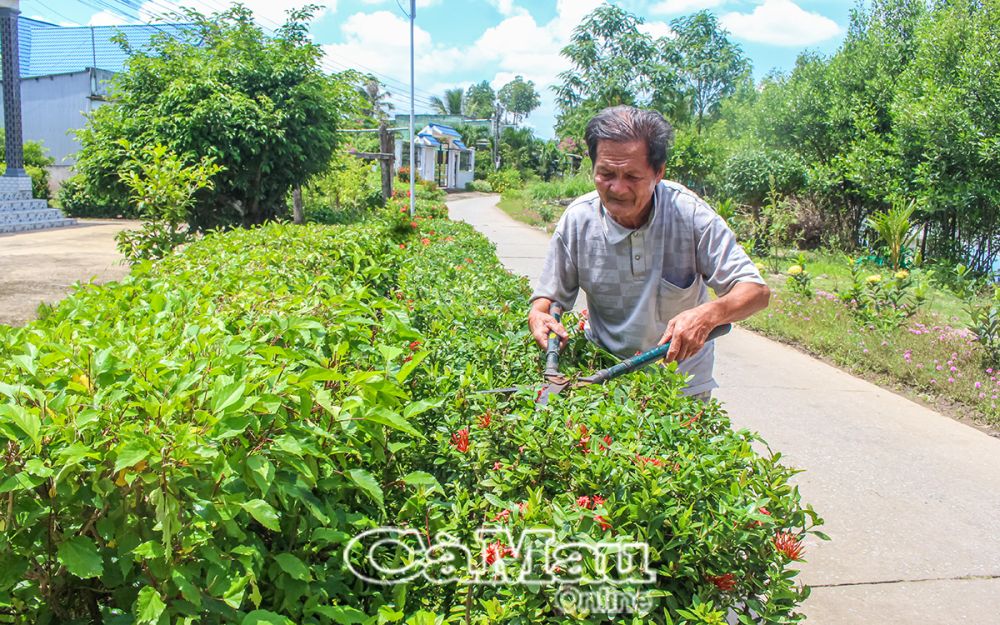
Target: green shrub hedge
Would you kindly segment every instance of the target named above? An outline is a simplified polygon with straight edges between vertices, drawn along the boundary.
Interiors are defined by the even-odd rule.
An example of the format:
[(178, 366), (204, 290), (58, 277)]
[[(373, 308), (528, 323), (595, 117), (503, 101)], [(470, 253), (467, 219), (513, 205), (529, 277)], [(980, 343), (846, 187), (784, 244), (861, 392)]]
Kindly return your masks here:
[[(473, 547), (473, 532), (483, 526), (510, 529), (549, 528), (561, 542), (647, 542), (655, 583), (608, 582), (622, 592), (645, 592), (651, 602), (640, 614), (620, 614), (610, 622), (718, 622), (728, 607), (743, 602), (769, 622), (795, 622), (795, 606), (808, 592), (794, 586), (797, 541), (819, 521), (790, 482), (793, 471), (751, 450), (757, 436), (733, 429), (716, 403), (705, 405), (681, 396), (682, 378), (660, 366), (610, 385), (564, 393), (539, 410), (531, 387), (539, 380), (539, 352), (523, 329), (528, 282), (501, 269), (490, 243), (465, 225), (426, 217), (400, 228), (394, 201), (376, 222), (340, 227), (276, 225), (209, 236), (153, 266), (139, 264), (123, 282), (83, 287), (37, 322), (0, 330), (0, 623), (559, 623), (603, 620), (560, 609), (560, 584), (502, 585), (437, 584), (422, 577), (395, 587), (363, 582), (347, 567), (359, 557), (346, 548), (358, 533), (381, 527), (408, 529), (434, 542), (443, 531)], [(563, 360), (567, 371), (610, 362), (577, 332)], [(514, 571), (523, 563), (506, 539), (491, 545), (486, 557)], [(511, 397), (474, 391), (514, 383), (530, 388)], [(599, 559), (584, 553), (580, 567), (592, 578)], [(405, 564), (413, 555), (401, 547), (382, 554)]]

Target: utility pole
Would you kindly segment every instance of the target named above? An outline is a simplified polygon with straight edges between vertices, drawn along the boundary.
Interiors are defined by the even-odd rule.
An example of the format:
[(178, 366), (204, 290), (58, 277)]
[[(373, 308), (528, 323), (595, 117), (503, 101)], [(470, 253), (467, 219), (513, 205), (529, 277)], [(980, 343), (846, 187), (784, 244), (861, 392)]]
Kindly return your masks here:
[(305, 223), (304, 212), (304, 206), (302, 193), (302, 189), (300, 185), (295, 185), (292, 192), (293, 202), (293, 224), (301, 225)]
[(415, 187), (415, 181), (417, 173), (417, 169), (415, 161), (415, 132), (414, 121), (415, 117), (414, 40), (414, 28), (416, 5), (416, 0), (410, 0), (410, 106), (409, 129), (410, 143), (409, 147), (410, 155), (410, 173), (409, 177), (410, 195), (410, 216), (412, 220), (415, 216), (415, 202), (416, 198)]
[(389, 156), (380, 159), (382, 194), (384, 200), (388, 200), (392, 193), (392, 187), (394, 163), (394, 144), (393, 137), (388, 128), (388, 121), (383, 118), (380, 122), (379, 126), (380, 148), (381, 154)]
[(0, 0), (0, 54), (2, 54), (2, 72), (5, 136), (6, 162), (7, 169), (4, 176), (10, 178), (27, 178), (24, 168), (19, 57), (18, 29), (19, 0)]

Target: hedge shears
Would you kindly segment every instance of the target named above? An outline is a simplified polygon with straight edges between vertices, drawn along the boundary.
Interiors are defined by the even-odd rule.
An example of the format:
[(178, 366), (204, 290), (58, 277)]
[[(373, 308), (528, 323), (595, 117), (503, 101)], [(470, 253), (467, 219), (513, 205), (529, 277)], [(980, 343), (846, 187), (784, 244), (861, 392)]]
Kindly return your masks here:
[[(560, 339), (554, 331), (550, 330), (547, 345), (545, 370), (543, 376), (546, 383), (538, 391), (535, 402), (541, 405), (546, 405), (550, 397), (559, 393), (568, 387), (573, 388), (595, 384), (603, 384), (644, 367), (665, 357), (671, 345), (669, 342), (633, 356), (617, 364), (599, 371), (591, 375), (574, 379), (567, 378), (558, 371)], [(706, 342), (722, 336), (730, 332), (733, 326), (727, 323), (714, 328), (708, 335)], [(553, 301), (548, 312), (560, 323), (563, 309), (559, 303)], [(481, 393), (513, 393), (525, 388), (516, 386), (481, 391)]]

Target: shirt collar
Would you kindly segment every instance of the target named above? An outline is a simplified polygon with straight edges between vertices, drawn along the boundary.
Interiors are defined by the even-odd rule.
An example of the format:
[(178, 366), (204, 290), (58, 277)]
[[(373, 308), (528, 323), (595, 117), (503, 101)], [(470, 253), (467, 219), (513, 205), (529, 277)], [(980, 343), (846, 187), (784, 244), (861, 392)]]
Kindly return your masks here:
[(657, 215), (657, 199), (660, 185), (657, 185), (654, 189), (651, 212), (645, 224), (639, 228), (635, 229), (626, 228), (614, 220), (607, 212), (602, 202), (600, 204), (600, 215), (605, 236), (609, 243), (614, 244), (620, 243), (636, 232), (646, 231), (653, 222)]

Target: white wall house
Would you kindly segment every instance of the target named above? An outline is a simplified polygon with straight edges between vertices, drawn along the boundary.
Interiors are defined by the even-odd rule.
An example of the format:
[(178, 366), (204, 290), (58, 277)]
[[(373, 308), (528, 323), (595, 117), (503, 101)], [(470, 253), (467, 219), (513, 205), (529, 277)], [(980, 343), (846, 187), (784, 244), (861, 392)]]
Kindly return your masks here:
[[(475, 150), (467, 147), (462, 143), (460, 134), (451, 127), (431, 122), (418, 133), (414, 142), (416, 165), (415, 169), (419, 178), (434, 181), (440, 187), (446, 189), (464, 189), (466, 185), (474, 179), (475, 157)], [(398, 167), (409, 167), (409, 142), (400, 140), (396, 145), (395, 162)]]

